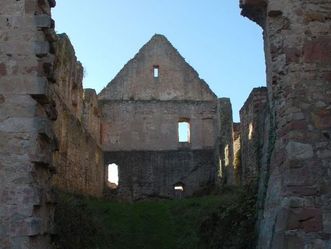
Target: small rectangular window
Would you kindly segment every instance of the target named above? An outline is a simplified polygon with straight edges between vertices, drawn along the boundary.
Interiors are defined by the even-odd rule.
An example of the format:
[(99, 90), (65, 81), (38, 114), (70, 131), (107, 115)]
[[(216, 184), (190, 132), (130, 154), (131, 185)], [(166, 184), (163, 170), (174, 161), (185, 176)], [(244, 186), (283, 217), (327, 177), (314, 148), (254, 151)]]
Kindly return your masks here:
[(114, 163), (108, 165), (108, 178), (107, 176), (108, 184), (106, 185), (112, 189), (116, 189), (118, 186), (119, 179), (118, 170), (118, 165)]
[(178, 124), (178, 136), (179, 142), (189, 143), (190, 141), (190, 123), (187, 121), (179, 121)]
[(159, 76), (159, 66), (153, 66), (153, 72), (154, 78), (158, 78)]

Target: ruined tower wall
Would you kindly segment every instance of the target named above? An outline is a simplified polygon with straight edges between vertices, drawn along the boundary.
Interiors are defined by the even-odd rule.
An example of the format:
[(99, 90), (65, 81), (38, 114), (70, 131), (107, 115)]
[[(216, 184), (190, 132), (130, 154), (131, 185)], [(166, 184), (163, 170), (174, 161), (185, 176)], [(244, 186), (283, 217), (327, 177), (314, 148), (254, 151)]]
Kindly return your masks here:
[(234, 185), (235, 183), (234, 167), (233, 162), (234, 157), (233, 146), (233, 129), (232, 108), (231, 103), (229, 98), (219, 98), (219, 107), (220, 123), (219, 127), (220, 129), (219, 140), (220, 138), (219, 145), (220, 169), (224, 177), (222, 177), (224, 184), (230, 185)]
[(331, 177), (330, 173), (331, 161), (330, 135), (331, 129), (331, 114), (330, 110), (331, 88), (331, 23), (330, 16), (331, 4), (330, 0), (312, 1), (296, 1), (292, 0), (284, 1), (275, 0), (261, 1), (253, 1), (247, 0), (242, 2), (243, 14), (260, 24), (264, 29), (265, 48), (267, 67), (268, 93), (270, 98), (272, 132), (270, 142), (270, 152), (269, 177), (264, 205), (264, 212), (259, 224), (259, 249), (274, 249), (331, 248), (331, 223), (330, 196)]
[(248, 184), (254, 182), (258, 178), (262, 162), (262, 158), (265, 151), (263, 151), (263, 147), (265, 143), (265, 133), (267, 136), (269, 131), (264, 131), (267, 114), (267, 99), (268, 99), (266, 87), (261, 87), (259, 88), (254, 88), (250, 94), (244, 105), (240, 111), (240, 131), (241, 137), (240, 141), (241, 155), (241, 163), (240, 176), (242, 184)]
[(56, 38), (50, 15), (50, 8), (55, 6), (55, 1), (19, 0), (21, 1), (1, 0), (0, 5), (0, 145), (0, 245), (2, 249), (24, 248), (35, 249), (51, 248), (49, 236), (52, 231), (53, 196), (49, 189), (49, 183), (54, 167), (51, 156), (54, 143), (54, 139), (52, 131), (52, 122), (56, 117), (49, 91), (52, 81), (52, 67), (53, 63), (52, 44)]
[(53, 97), (55, 101), (58, 114), (58, 118), (54, 124), (54, 130), (58, 143), (56, 150), (53, 154), (54, 161), (54, 165), (56, 169), (56, 174), (53, 178), (52, 183), (57, 189), (70, 192), (95, 196), (102, 196), (104, 183), (104, 177), (103, 154), (99, 144), (100, 132), (100, 126), (99, 109), (96, 101), (97, 97), (95, 91), (87, 90), (83, 93), (82, 81), (83, 77), (83, 67), (77, 60), (75, 53), (69, 39), (66, 35), (60, 35), (55, 47), (56, 51), (55, 74), (56, 83), (52, 89)]

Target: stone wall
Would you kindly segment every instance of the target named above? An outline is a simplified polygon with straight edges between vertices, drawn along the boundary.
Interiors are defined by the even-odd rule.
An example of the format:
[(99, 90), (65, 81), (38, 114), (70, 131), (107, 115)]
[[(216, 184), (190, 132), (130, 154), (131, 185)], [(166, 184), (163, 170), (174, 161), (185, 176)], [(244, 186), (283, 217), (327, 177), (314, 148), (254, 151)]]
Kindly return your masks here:
[[(217, 102), (204, 101), (101, 101), (102, 115), (102, 145), (105, 152), (105, 165), (113, 163), (118, 164), (119, 172), (118, 198), (129, 200), (137, 200), (145, 198), (173, 198), (175, 193), (173, 188), (176, 183), (184, 183), (185, 189), (181, 196), (189, 196), (215, 184), (218, 167), (218, 129), (216, 129), (218, 122)], [(184, 117), (190, 122), (190, 143), (178, 142), (178, 121)]]
[(56, 79), (56, 85), (54, 85), (54, 90), (61, 100), (66, 106), (71, 113), (80, 121), (82, 120), (83, 104), (83, 94), (84, 92), (82, 84), (83, 79), (84, 69), (80, 62), (76, 59), (74, 48), (70, 41), (69, 37), (65, 34), (58, 35), (59, 38), (55, 45), (56, 55), (54, 69), (54, 75)]
[(56, 114), (53, 110), (52, 99), (48, 93), (52, 80), (52, 75), (53, 56), (52, 43), (56, 39), (50, 14), (50, 8), (55, 6), (55, 1), (48, 1), (22, 0), (18, 1), (6, 0), (0, 0), (0, 7), (0, 145), (0, 248), (5, 249), (18, 249), (22, 248), (37, 249), (51, 248), (49, 239), (52, 232), (53, 197), (49, 187), (49, 181), (54, 170), (51, 157), (54, 141), (52, 130), (52, 120), (56, 120)]
[(85, 128), (98, 144), (102, 143), (101, 142), (101, 119), (100, 121), (101, 113), (101, 109), (100, 109), (97, 97), (96, 91), (93, 89), (84, 89), (83, 110), (83, 115), (82, 122)]
[(267, 87), (261, 87), (259, 88), (254, 88), (250, 94), (244, 105), (240, 111), (240, 131), (241, 137), (240, 141), (241, 155), (241, 163), (240, 176), (242, 184), (248, 184), (255, 181), (258, 178), (261, 166), (263, 154), (263, 147), (265, 143), (265, 134), (268, 134), (269, 131), (264, 131), (267, 114)]
[(100, 125), (99, 110), (95, 91), (86, 90), (83, 97), (82, 78), (83, 80), (83, 67), (77, 60), (75, 53), (69, 39), (66, 35), (60, 35), (55, 47), (56, 49), (55, 74), (56, 83), (52, 89), (53, 97), (58, 114), (58, 118), (54, 124), (54, 130), (59, 145), (53, 154), (54, 164), (56, 170), (56, 174), (53, 178), (52, 184), (58, 189), (75, 193), (97, 196), (102, 196), (103, 192), (104, 178), (103, 153), (99, 145), (100, 129)]
[(331, 141), (331, 114), (330, 110), (331, 88), (331, 21), (330, 16), (331, 4), (330, 0), (310, 1), (306, 0), (300, 1), (290, 0), (286, 1), (274, 0), (246, 0), (241, 3), (243, 14), (261, 25), (264, 30), (265, 49), (267, 68), (268, 94), (270, 98), (271, 118), (271, 126), (268, 167), (268, 181), (263, 214), (260, 218), (258, 248), (265, 249), (286, 249), (331, 248), (331, 188)]
[[(116, 76), (99, 94), (99, 99), (124, 100), (159, 100), (163, 101), (172, 100), (196, 100), (209, 101), (217, 98), (204, 80), (200, 79), (198, 74), (185, 60), (172, 45), (165, 36), (156, 34), (140, 50), (123, 68)], [(154, 77), (154, 68), (158, 69), (158, 77)]]
[[(232, 147), (232, 130), (231, 105), (228, 100), (219, 101), (216, 96), (205, 83), (164, 36), (156, 34), (124, 67), (118, 74), (98, 96), (102, 112), (102, 146), (106, 156), (105, 164), (118, 163), (119, 171), (119, 177), (118, 194), (120, 198), (135, 200), (148, 197), (174, 198), (174, 185), (178, 183), (186, 185), (180, 196), (188, 196), (214, 185), (219, 172), (220, 112), (224, 115), (223, 120), (229, 121), (224, 126), (224, 132), (229, 135), (223, 142), (228, 142), (226, 155), (230, 157)], [(183, 121), (187, 122), (189, 129), (189, 139), (185, 141), (179, 141), (180, 133), (178, 126)], [(222, 149), (224, 153), (226, 145)], [(228, 162), (232, 160), (227, 157)], [(156, 76), (153, 71), (157, 71)]]
[(241, 182), (240, 180), (241, 172), (241, 149), (240, 145), (241, 141), (240, 127), (240, 123), (233, 123), (233, 156), (234, 154), (233, 164), (234, 172), (235, 182), (238, 186)]
[(129, 151), (105, 152), (105, 160), (106, 164), (114, 163), (118, 165), (119, 173), (119, 185), (117, 198), (127, 200), (139, 200), (144, 199), (176, 198), (178, 191), (174, 191), (174, 186), (178, 184), (182, 185), (185, 190), (181, 193), (181, 197), (191, 196), (205, 190), (210, 186), (214, 186), (216, 172), (215, 163), (215, 157), (214, 150), (190, 150), (183, 148), (178, 150), (164, 151)]
[(231, 185), (235, 185), (234, 169), (233, 160), (233, 129), (232, 108), (231, 103), (229, 98), (219, 98), (219, 108), (220, 122), (219, 129), (220, 127), (219, 138), (220, 139), (219, 144), (220, 166), (223, 177), (223, 184)]
[[(153, 101), (100, 101), (102, 112), (102, 145), (104, 151), (118, 151), (141, 150), (153, 151), (170, 150), (176, 150), (184, 146), (190, 149), (194, 149), (213, 148), (217, 142), (218, 132), (217, 126), (218, 122), (217, 101)], [(178, 140), (178, 122), (183, 118), (190, 122), (190, 142), (185, 145)]]

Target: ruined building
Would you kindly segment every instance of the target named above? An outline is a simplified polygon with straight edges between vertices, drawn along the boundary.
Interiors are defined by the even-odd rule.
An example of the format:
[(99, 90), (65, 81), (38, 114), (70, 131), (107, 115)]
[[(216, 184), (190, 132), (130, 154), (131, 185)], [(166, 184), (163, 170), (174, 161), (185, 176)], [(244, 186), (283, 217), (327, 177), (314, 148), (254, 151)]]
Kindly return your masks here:
[[(93, 89), (82, 90), (83, 70), (67, 37), (55, 34), (50, 9), (55, 6), (55, 0), (1, 0), (0, 5), (0, 183), (0, 244), (2, 249), (15, 248), (51, 249), (50, 236), (53, 232), (53, 213), (55, 200), (51, 185), (70, 192), (101, 197), (107, 192), (107, 164), (114, 163), (118, 164), (120, 179), (118, 188), (109, 192), (123, 199), (136, 200), (147, 197), (172, 198), (178, 195), (174, 188), (182, 189), (181, 195), (190, 195), (214, 184), (256, 183), (258, 187), (258, 249), (331, 249), (331, 58), (331, 2), (327, 0), (241, 0), (242, 14), (255, 22), (263, 28), (267, 69), (267, 87), (254, 89), (240, 112), (241, 124), (232, 124), (231, 104), (228, 99), (218, 99), (164, 37), (155, 35), (98, 96)], [(191, 134), (181, 139), (177, 128), (183, 124)]]
[[(169, 198), (175, 196), (179, 190), (183, 196), (189, 196), (198, 191), (214, 185), (219, 171), (220, 118), (221, 106), (218, 99), (205, 82), (199, 78), (197, 73), (183, 58), (163, 35), (155, 35), (139, 52), (133, 59), (129, 61), (110, 84), (101, 91), (98, 97), (102, 114), (102, 145), (106, 164), (115, 163), (119, 166), (119, 184), (118, 195), (127, 199), (139, 199), (149, 197)], [(180, 126), (186, 126), (184, 134), (180, 134)]]
[[(53, 126), (57, 143), (53, 156), (53, 161), (57, 172), (52, 181), (54, 186), (66, 191), (98, 196), (105, 195), (126, 200), (137, 200), (145, 198), (170, 198), (190, 196), (221, 182), (220, 174), (232, 165), (229, 158), (232, 141), (232, 129), (231, 106), (228, 99), (218, 99), (208, 86), (185, 60), (163, 35), (155, 35), (119, 73), (111, 83), (97, 96), (94, 90), (90, 89), (83, 90), (82, 85), (83, 69), (75, 56), (74, 50), (67, 36), (60, 35), (55, 45), (54, 79), (55, 83), (52, 88), (52, 95), (58, 114)], [(119, 181), (118, 186), (109, 183), (107, 165), (114, 164), (118, 165)], [(221, 171), (220, 162), (228, 161)], [(220, 153), (220, 149), (227, 147), (227, 153)], [(182, 125), (187, 130), (178, 132)]]

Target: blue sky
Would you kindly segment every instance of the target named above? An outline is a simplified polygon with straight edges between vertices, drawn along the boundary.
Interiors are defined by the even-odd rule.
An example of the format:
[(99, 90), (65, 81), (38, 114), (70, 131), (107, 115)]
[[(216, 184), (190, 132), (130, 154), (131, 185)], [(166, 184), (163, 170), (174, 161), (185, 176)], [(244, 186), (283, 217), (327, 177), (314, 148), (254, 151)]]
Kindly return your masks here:
[(266, 86), (262, 34), (262, 30), (254, 23), (240, 15), (239, 0), (111, 0), (57, 0), (57, 5), (53, 12), (53, 18), (56, 22), (56, 32), (61, 33), (67, 33), (75, 48), (77, 56), (85, 68), (84, 88), (94, 88), (98, 92), (110, 82), (121, 69), (155, 33), (165, 35), (187, 61), (209, 85), (218, 97), (230, 97), (233, 108), (234, 120), (239, 121), (238, 113), (253, 87)]

